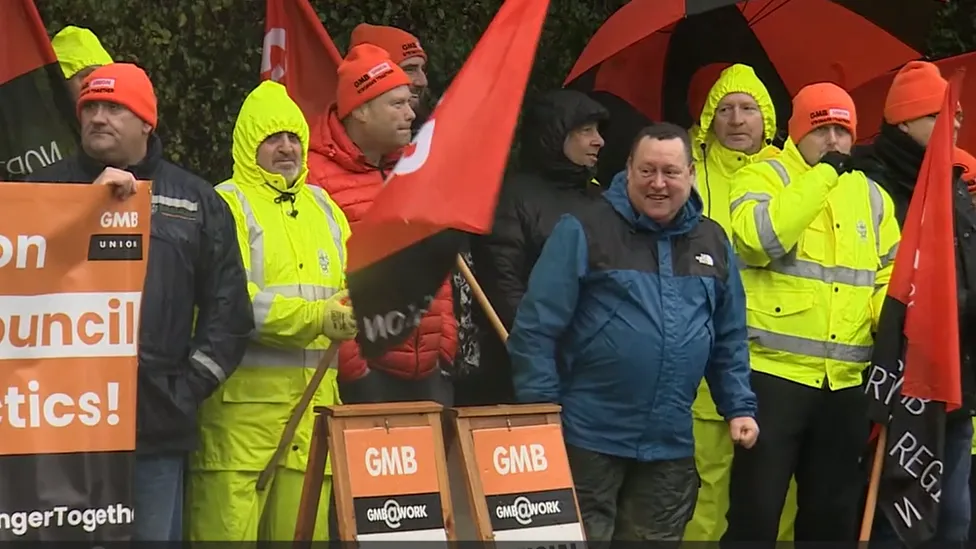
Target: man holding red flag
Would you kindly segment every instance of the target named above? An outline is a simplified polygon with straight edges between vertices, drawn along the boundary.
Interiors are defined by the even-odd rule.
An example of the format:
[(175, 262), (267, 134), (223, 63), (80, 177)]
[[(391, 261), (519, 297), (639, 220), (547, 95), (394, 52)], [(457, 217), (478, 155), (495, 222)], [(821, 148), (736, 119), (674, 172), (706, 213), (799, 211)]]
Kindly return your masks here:
[[(393, 168), (403, 147), (411, 143), (411, 123), (416, 117), (410, 105), (412, 94), (410, 77), (391, 59), (386, 51), (371, 44), (361, 44), (351, 49), (338, 70), (337, 102), (313, 123), (309, 156), (309, 182), (326, 190), (343, 210), (355, 235), (358, 222), (384, 187), (384, 180)], [(446, 279), (413, 334), (401, 345), (373, 360), (364, 359), (356, 341), (345, 342), (340, 348), (338, 377), (341, 397), (345, 403), (433, 400), (449, 406), (452, 402), (451, 385), (440, 368), (452, 363), (457, 346), (457, 327), (454, 315), (450, 282)]]
[[(885, 102), (884, 119), (878, 139), (860, 152), (855, 160), (859, 169), (887, 190), (894, 203), (896, 217), (905, 230), (885, 306), (876, 344), (874, 364), (868, 376), (867, 393), (874, 401), (872, 419), (888, 426), (886, 461), (877, 506), (884, 513), (875, 537), (891, 537), (890, 527), (909, 545), (933, 538), (939, 542), (968, 540), (971, 503), (968, 487), (973, 426), (971, 419), (976, 409), (976, 213), (959, 168), (952, 169), (953, 147), (961, 122), (955, 98), (946, 104), (949, 85), (932, 63), (913, 61), (904, 66), (894, 79)], [(900, 404), (884, 385), (903, 376)], [(910, 463), (911, 455), (918, 455), (919, 463)]]

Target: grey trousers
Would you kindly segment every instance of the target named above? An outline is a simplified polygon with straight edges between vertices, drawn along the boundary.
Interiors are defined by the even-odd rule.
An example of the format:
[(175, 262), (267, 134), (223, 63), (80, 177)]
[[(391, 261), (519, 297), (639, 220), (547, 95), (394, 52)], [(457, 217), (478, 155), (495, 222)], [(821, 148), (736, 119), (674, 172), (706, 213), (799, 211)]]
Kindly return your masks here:
[(646, 462), (602, 454), (567, 445), (568, 456), (588, 544), (615, 541), (681, 541), (686, 525), (692, 518), (696, 504), (700, 481), (693, 457), (668, 461)]

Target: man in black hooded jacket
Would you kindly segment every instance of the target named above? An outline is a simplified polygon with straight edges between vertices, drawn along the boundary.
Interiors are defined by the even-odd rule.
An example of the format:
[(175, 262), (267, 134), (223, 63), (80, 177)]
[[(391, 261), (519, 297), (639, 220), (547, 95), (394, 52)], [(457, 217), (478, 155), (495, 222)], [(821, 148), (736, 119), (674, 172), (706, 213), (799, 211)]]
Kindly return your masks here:
[[(510, 330), (519, 304), (526, 289), (529, 276), (547, 238), (561, 215), (574, 212), (583, 204), (601, 196), (604, 188), (594, 179), (597, 162), (604, 140), (600, 133), (600, 125), (608, 120), (608, 111), (581, 91), (560, 89), (547, 94), (525, 108), (520, 133), (519, 170), (510, 176), (503, 186), (491, 235), (477, 238), (472, 247), (472, 254), (479, 281), (506, 330)], [(480, 364), (477, 372), (455, 383), (455, 397), (458, 405), (484, 405), (514, 402), (510, 365), (505, 345), (479, 307), (474, 311), (482, 338)]]
[[(976, 415), (976, 210), (961, 176), (961, 167), (954, 171), (953, 192), (953, 221), (955, 237), (962, 399), (962, 407), (948, 414), (946, 427), (943, 477), (938, 522), (934, 541), (949, 542), (967, 541), (971, 516), (971, 505), (968, 486), (971, 466), (970, 456), (973, 433), (972, 415)], [(948, 84), (932, 63), (913, 61), (904, 66), (896, 76), (886, 99), (883, 124), (874, 144), (855, 150), (854, 166), (884, 188), (893, 200), (898, 225), (903, 225), (919, 174), (926, 148)], [(885, 536), (888, 524), (880, 517), (881, 536)], [(957, 135), (961, 122), (958, 116), (954, 127)]]
[(157, 121), (156, 100), (149, 77), (136, 65), (119, 63), (106, 65), (92, 72), (82, 85), (77, 107), (81, 125), (81, 147), (77, 154), (33, 173), (30, 181), (110, 185), (131, 190), (136, 179), (152, 181), (152, 211), (150, 242), (139, 329), (135, 472), (134, 477), (134, 541), (174, 541), (182, 539), (183, 477), (185, 455), (197, 446), (197, 407), (239, 366), (255, 324), (232, 214), (208, 182), (164, 160), (161, 142), (155, 131)]

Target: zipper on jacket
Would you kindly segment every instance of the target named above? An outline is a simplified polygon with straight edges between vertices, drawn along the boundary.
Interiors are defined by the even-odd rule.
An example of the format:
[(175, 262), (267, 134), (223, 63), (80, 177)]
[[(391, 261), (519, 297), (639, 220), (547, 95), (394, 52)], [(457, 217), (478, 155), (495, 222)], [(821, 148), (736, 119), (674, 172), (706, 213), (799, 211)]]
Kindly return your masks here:
[(706, 217), (711, 218), (711, 208), (712, 204), (711, 197), (711, 192), (707, 165), (706, 144), (702, 143), (700, 146), (702, 153), (702, 161), (704, 170), (707, 204)]

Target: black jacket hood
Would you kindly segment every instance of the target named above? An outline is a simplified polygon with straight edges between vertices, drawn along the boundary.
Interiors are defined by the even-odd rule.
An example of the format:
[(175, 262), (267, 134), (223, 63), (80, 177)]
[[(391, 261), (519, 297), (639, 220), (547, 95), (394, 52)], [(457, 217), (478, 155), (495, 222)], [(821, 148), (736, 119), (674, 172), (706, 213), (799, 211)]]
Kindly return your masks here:
[(563, 147), (566, 137), (572, 130), (591, 122), (603, 123), (609, 118), (608, 112), (602, 105), (580, 91), (561, 89), (546, 94), (525, 108), (520, 134), (520, 165), (523, 170), (534, 172), (561, 183), (588, 184), (594, 173), (593, 169), (572, 163), (564, 154)]

